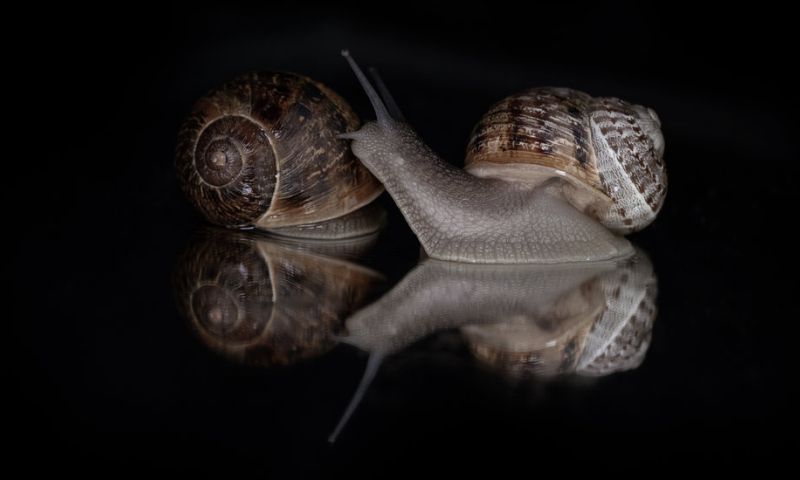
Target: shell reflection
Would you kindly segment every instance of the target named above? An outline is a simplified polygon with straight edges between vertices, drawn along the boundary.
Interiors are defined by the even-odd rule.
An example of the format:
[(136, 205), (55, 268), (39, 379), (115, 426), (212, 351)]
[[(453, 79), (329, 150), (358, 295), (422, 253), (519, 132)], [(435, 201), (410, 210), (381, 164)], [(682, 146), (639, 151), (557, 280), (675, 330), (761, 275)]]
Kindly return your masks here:
[(232, 359), (247, 364), (264, 366), (289, 364), (301, 359), (318, 356), (335, 346), (333, 335), (341, 329), (343, 320), (367, 300), (372, 289), (383, 278), (376, 272), (351, 262), (372, 245), (375, 236), (334, 242), (295, 241), (269, 237), (256, 233), (237, 232), (214, 228), (205, 228), (199, 232), (180, 258), (175, 278), (175, 287), (180, 309), (201, 341), (210, 348)]
[(649, 260), (641, 252), (636, 256), (588, 279), (583, 276), (593, 270), (577, 266), (564, 271), (543, 272), (536, 277), (536, 282), (542, 282), (543, 289), (548, 283), (558, 287), (540, 299), (538, 309), (495, 318), (495, 323), (467, 325), (461, 328), (467, 338), (474, 355), (482, 361), (512, 374), (533, 374), (546, 377), (572, 373), (585, 376), (602, 376), (639, 367), (649, 346), (656, 308), (657, 283)]

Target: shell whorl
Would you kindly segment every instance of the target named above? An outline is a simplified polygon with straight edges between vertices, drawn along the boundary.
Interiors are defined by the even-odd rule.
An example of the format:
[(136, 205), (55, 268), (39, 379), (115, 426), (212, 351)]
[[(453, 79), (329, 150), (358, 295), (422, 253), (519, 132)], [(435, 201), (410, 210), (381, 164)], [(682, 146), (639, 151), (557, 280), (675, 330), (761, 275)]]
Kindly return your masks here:
[(243, 116), (228, 115), (220, 117), (203, 126), (193, 148), (182, 149), (185, 153), (179, 157), (179, 170), (182, 176), (185, 191), (198, 209), (213, 223), (226, 226), (249, 226), (269, 208), (275, 189), (276, 162), (274, 152), (267, 138), (267, 133), (261, 125)]
[(566, 180), (565, 195), (574, 206), (596, 218), (608, 228), (619, 233), (628, 233), (643, 228), (653, 220), (660, 209), (666, 192), (667, 178), (662, 156), (663, 143), (657, 118), (651, 110), (613, 98), (594, 98), (582, 92), (564, 88), (533, 88), (508, 97), (493, 105), (473, 130), (467, 150), (465, 168), (476, 176), (500, 178), (511, 181), (536, 182), (558, 175)]
[(352, 154), (346, 141), (335, 138), (337, 134), (354, 130), (359, 124), (357, 116), (342, 98), (325, 86), (306, 77), (288, 73), (256, 73), (242, 76), (212, 91), (197, 101), (192, 112), (182, 125), (178, 139), (176, 165), (180, 182), (187, 196), (197, 209), (211, 222), (222, 226), (271, 228), (324, 221), (344, 215), (368, 203), (382, 191), (382, 187)]

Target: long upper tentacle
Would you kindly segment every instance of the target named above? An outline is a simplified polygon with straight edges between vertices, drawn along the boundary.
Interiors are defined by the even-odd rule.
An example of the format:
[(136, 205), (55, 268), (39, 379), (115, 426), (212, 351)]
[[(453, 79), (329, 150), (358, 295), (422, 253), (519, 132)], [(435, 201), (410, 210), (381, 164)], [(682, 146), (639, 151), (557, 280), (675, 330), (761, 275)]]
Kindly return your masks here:
[(348, 62), (366, 93), (375, 111), (378, 124), (384, 127), (390, 127), (394, 122), (386, 106), (377, 92), (369, 81), (366, 76), (347, 50), (342, 50), (342, 54)]

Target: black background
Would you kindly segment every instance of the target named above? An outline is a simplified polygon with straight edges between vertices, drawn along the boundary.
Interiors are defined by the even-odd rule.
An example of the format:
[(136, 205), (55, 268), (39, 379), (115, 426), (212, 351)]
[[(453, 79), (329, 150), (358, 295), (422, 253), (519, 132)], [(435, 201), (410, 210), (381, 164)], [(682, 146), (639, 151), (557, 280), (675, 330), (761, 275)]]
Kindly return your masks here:
[[(25, 148), (11, 159), (6, 197), (12, 271), (11, 348), (7, 349), (10, 456), (34, 469), (52, 467), (107, 472), (138, 470), (257, 472), (279, 477), (484, 472), (534, 474), (544, 467), (626, 469), (639, 464), (654, 470), (700, 460), (713, 467), (773, 466), (797, 445), (789, 401), (793, 337), (788, 333), (799, 313), (792, 301), (797, 164), (796, 126), (796, 37), (789, 13), (768, 9), (700, 12), (697, 8), (599, 4), (594, 6), (485, 2), (450, 7), (414, 3), (277, 6), (261, 2), (256, 5), (62, 8), (16, 18), (24, 32), (9, 39), (16, 138), (6, 141)], [(639, 370), (610, 377), (588, 388), (570, 383), (510, 385), (467, 362), (459, 350), (435, 354), (442, 339), (425, 342), (386, 364), (359, 412), (335, 447), (324, 442), (359, 378), (365, 356), (344, 346), (322, 358), (284, 369), (246, 369), (220, 359), (193, 339), (177, 313), (169, 283), (177, 256), (202, 221), (183, 198), (172, 170), (176, 130), (196, 99), (211, 88), (249, 70), (283, 70), (304, 73), (329, 85), (349, 100), (363, 118), (372, 117), (365, 97), (338, 52), (346, 46), (363, 65), (376, 65), (411, 124), (445, 159), (460, 163), (471, 127), (494, 100), (533, 84), (567, 86), (603, 96), (615, 96), (655, 108), (663, 123), (670, 188), (660, 219), (632, 239), (650, 255), (660, 281), (660, 311), (647, 359)], [(415, 264), (419, 247), (387, 197), (391, 223), (370, 261), (395, 281)]]

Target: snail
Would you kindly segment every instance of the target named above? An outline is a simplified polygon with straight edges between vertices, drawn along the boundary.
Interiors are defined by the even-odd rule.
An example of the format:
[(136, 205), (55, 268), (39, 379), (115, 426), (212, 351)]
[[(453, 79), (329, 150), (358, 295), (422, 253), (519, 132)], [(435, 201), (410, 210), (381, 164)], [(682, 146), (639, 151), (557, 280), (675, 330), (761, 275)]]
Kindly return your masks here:
[(387, 189), (430, 258), (477, 263), (553, 263), (621, 258), (633, 252), (631, 244), (620, 235), (642, 229), (652, 221), (661, 209), (668, 186), (663, 158), (664, 142), (659, 119), (654, 110), (613, 98), (595, 98), (579, 91), (562, 88), (533, 88), (511, 96), (493, 105), (473, 130), (467, 149), (465, 169), (455, 168), (438, 157), (403, 120), (385, 88), (379, 84), (385, 103), (347, 51), (342, 51), (369, 98), (378, 119), (339, 137), (352, 140), (352, 151)]
[(346, 142), (335, 136), (358, 127), (359, 121), (352, 109), (340, 96), (324, 85), (304, 76), (288, 73), (257, 73), (244, 75), (212, 91), (197, 101), (191, 113), (180, 128), (176, 153), (176, 166), (180, 183), (191, 203), (212, 223), (231, 228), (258, 228), (289, 236), (310, 237), (340, 236), (344, 233), (354, 236), (376, 231), (380, 223), (354, 212), (368, 204), (383, 191), (383, 187), (351, 153)]
[(561, 375), (602, 376), (639, 367), (648, 349), (656, 310), (657, 281), (650, 261), (643, 252), (636, 250), (633, 255), (623, 259), (559, 264), (488, 265), (425, 259), (388, 292), (376, 301), (358, 311), (345, 321), (345, 333), (337, 337), (341, 342), (369, 352), (367, 367), (357, 390), (330, 439), (334, 441), (355, 410), (385, 358), (436, 332), (457, 329), (466, 341), (472, 353), (478, 360), (513, 376), (528, 375), (550, 378)]
[(333, 338), (342, 327), (344, 319), (368, 300), (372, 291), (383, 279), (377, 272), (352, 262), (374, 243), (376, 235), (333, 241), (303, 243), (265, 236), (255, 232), (230, 231), (216, 227), (206, 227), (197, 234), (180, 258), (174, 278), (175, 290), (180, 311), (189, 322), (191, 329), (207, 347), (237, 362), (258, 366), (285, 365), (321, 355), (337, 344)]

